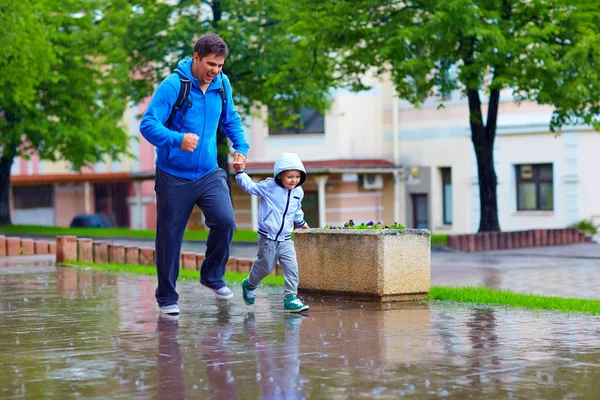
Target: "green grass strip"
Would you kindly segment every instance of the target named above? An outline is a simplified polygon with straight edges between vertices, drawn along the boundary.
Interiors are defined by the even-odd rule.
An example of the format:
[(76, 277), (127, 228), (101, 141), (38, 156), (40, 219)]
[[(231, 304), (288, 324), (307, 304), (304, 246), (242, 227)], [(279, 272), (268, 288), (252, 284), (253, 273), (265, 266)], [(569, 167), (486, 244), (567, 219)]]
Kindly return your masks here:
[(563, 298), (530, 294), (525, 294), (517, 293), (507, 290), (498, 290), (482, 287), (449, 287), (433, 286), (430, 291), (428, 296), (430, 300), (436, 300), (473, 303), (495, 305), (502, 305), (532, 309), (552, 310), (556, 311), (567, 312), (589, 313), (596, 315), (600, 314), (600, 300), (594, 300), (571, 298)]
[[(76, 262), (68, 261), (66, 265), (82, 268), (90, 268), (113, 272), (124, 273), (128, 273), (141, 275), (156, 276), (156, 268), (152, 266), (131, 265), (121, 264), (100, 264)], [(228, 284), (241, 284), (242, 280), (248, 276), (248, 273), (232, 272), (226, 272), (224, 278)], [(283, 276), (275, 276), (271, 275), (264, 278), (260, 285), (271, 286), (284, 286), (284, 280)], [(192, 280), (199, 281), (200, 277), (199, 271), (180, 269), (179, 278), (185, 280)]]
[[(155, 230), (141, 230), (122, 228), (82, 228), (54, 227), (30, 225), (12, 225), (0, 227), (0, 234), (25, 235), (37, 235), (48, 236), (69, 235), (81, 237), (100, 238), (120, 238), (143, 239), (155, 239)], [(240, 243), (256, 243), (257, 239), (257, 233), (250, 230), (236, 230), (232, 241)], [(187, 230), (184, 235), (184, 240), (207, 241), (208, 230)], [(448, 234), (431, 234), (431, 246), (447, 246)]]
[[(54, 227), (30, 225), (12, 225), (0, 227), (0, 234), (27, 235), (41, 235), (46, 236), (71, 235), (81, 237), (123, 238), (142, 239), (155, 239), (155, 230), (141, 230), (122, 228), (82, 228)], [(255, 243), (257, 240), (257, 233), (250, 230), (236, 230), (233, 237), (234, 242), (251, 242)], [(185, 232), (184, 239), (187, 240), (206, 241), (208, 236), (208, 230), (189, 230)]]

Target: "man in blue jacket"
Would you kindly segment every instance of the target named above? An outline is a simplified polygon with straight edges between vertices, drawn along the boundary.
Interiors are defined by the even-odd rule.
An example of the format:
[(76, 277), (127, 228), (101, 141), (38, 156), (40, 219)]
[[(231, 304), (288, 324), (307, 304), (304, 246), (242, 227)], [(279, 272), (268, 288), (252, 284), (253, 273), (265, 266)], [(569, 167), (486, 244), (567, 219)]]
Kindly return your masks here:
[[(140, 130), (143, 137), (157, 148), (155, 186), (157, 210), (156, 261), (158, 284), (155, 295), (162, 313), (178, 315), (179, 311), (176, 286), (179, 270), (179, 258), (184, 232), (194, 205), (198, 205), (204, 214), (206, 223), (210, 230), (207, 241), (206, 257), (201, 266), (201, 283), (214, 291), (219, 299), (229, 299), (234, 296), (223, 280), (235, 225), (235, 218), (227, 183), (227, 173), (217, 165), (217, 146), (216, 131), (220, 122), (235, 151), (234, 166), (244, 168), (249, 146), (245, 139), (242, 123), (233, 103), (231, 86), (222, 69), (228, 50), (224, 41), (215, 34), (206, 34), (195, 43), (193, 58), (181, 59), (175, 73), (168, 76), (158, 87), (141, 121)], [(191, 88), (184, 106), (170, 119), (171, 113), (186, 79), (191, 81)]]

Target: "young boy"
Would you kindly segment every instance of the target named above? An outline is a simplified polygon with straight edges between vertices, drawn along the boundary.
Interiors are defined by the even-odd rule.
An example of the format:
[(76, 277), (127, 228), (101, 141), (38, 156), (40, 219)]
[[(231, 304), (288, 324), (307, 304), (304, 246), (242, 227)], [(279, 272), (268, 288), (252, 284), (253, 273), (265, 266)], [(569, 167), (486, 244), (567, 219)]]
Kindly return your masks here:
[(298, 267), (295, 250), (291, 237), (295, 222), (301, 229), (308, 229), (301, 206), (304, 193), (300, 186), (306, 181), (306, 175), (305, 168), (297, 155), (293, 153), (282, 153), (274, 164), (274, 177), (255, 183), (240, 167), (236, 168), (236, 180), (240, 187), (248, 194), (260, 196), (258, 253), (248, 278), (244, 279), (242, 283), (243, 299), (246, 304), (250, 305), (254, 304), (257, 287), (265, 276), (270, 274), (278, 261), (282, 265), (285, 283), (284, 290), (285, 295), (284, 304), (284, 312), (300, 312), (310, 308), (297, 298), (298, 274)]

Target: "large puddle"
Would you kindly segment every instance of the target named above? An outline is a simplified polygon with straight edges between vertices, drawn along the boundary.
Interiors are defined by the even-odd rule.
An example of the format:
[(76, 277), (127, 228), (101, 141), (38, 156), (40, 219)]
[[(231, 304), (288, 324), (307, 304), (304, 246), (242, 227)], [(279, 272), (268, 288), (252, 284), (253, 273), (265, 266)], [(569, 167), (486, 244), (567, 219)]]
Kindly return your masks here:
[(15, 267), (0, 269), (0, 349), (1, 398), (145, 398), (282, 399), (411, 398), (422, 399), (439, 398), (597, 398), (600, 385), (600, 317), (497, 308), (479, 308), (441, 303), (401, 304), (372, 304), (331, 299), (307, 298), (312, 310), (304, 317), (284, 314), (279, 288), (259, 291), (255, 308), (243, 304), (239, 286), (233, 288), (236, 297), (229, 303), (216, 300), (210, 292), (194, 282), (179, 282), (182, 314), (178, 320), (159, 317), (154, 299), (155, 277), (119, 275), (68, 268), (29, 268), (22, 274)]

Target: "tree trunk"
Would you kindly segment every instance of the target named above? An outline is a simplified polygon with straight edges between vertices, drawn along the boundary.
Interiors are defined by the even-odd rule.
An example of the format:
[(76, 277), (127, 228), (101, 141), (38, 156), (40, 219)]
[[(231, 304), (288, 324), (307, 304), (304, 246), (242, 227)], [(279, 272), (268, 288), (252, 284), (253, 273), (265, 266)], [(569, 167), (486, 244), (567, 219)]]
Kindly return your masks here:
[(0, 226), (11, 225), (10, 204), (10, 173), (14, 157), (14, 155), (4, 155), (0, 157)]
[(498, 112), (499, 98), (499, 90), (495, 89), (491, 91), (488, 112), (488, 116), (485, 126), (482, 119), (481, 103), (478, 91), (474, 89), (469, 89), (467, 93), (469, 102), (471, 135), (477, 160), (480, 202), (480, 217), (479, 232), (494, 231), (500, 231), (498, 216), (497, 197), (497, 179), (494, 166), (493, 149), (496, 131), (496, 124)]

